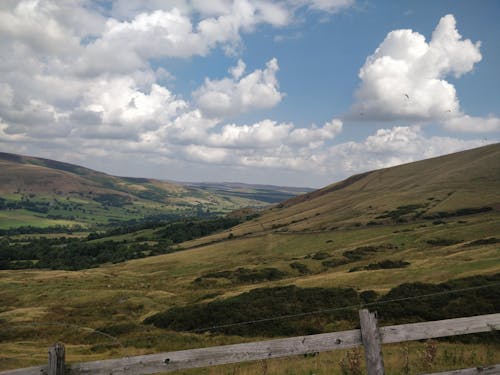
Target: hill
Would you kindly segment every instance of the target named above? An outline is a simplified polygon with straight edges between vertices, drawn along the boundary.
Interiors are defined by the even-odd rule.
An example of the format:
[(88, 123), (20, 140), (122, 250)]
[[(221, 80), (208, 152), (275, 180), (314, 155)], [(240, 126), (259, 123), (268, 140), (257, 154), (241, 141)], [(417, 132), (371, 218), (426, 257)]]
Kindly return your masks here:
[(186, 216), (206, 216), (225, 213), (248, 206), (260, 208), (310, 190), (267, 186), (236, 184), (184, 184), (159, 180), (142, 178), (117, 177), (72, 164), (52, 160), (5, 153), (0, 153), (0, 229), (27, 226), (41, 227), (56, 226), (79, 226), (86, 228), (98, 225), (135, 220), (141, 220), (146, 217), (176, 218)]
[[(479, 314), (500, 311), (497, 287), (500, 270), (500, 143), (445, 156), (361, 174), (299, 197), (287, 200), (230, 229), (176, 245), (176, 252), (78, 271), (20, 270), (0, 270), (0, 323), (2, 327), (0, 353), (6, 353), (0, 367), (11, 368), (45, 362), (47, 343), (62, 341), (71, 345), (68, 361), (89, 360), (239, 342), (257, 337), (332, 331), (354, 328), (357, 323), (357, 307), (365, 303), (381, 303), (370, 308), (380, 309), (383, 324)], [(473, 351), (484, 359), (492, 351), (491, 361), (498, 361), (499, 345), (494, 336), (490, 346), (445, 346), (449, 357)], [(470, 291), (431, 299), (385, 304), (390, 299), (401, 299), (471, 287)], [(295, 313), (307, 318), (276, 322), (272, 321), (257, 326), (232, 324), (250, 320), (261, 320)], [(312, 311), (341, 308), (357, 306), (334, 314), (308, 314)], [(331, 357), (313, 359), (328, 367)], [(294, 368), (283, 366), (281, 373), (296, 373)], [(143, 231), (129, 236), (144, 236), (147, 243), (149, 232)], [(263, 369), (255, 365), (246, 373), (257, 373)], [(230, 323), (229, 329), (209, 328)], [(450, 360), (442, 357), (442, 364), (450, 366)], [(400, 349), (388, 349), (397, 357)], [(461, 367), (462, 362), (458, 359), (452, 364)], [(414, 354), (422, 349), (412, 346)], [(232, 372), (222, 369), (218, 373)]]
[[(466, 214), (492, 211), (497, 212), (500, 208), (500, 143), (475, 149), (352, 176), (343, 181), (328, 186), (322, 189), (292, 198), (262, 213), (259, 218), (231, 229), (232, 236), (262, 235), (266, 233), (286, 233), (324, 232), (352, 228), (363, 228), (400, 223), (410, 223), (421, 220), (437, 220), (451, 217), (456, 218)], [(223, 238), (224, 234), (203, 239), (195, 245)]]

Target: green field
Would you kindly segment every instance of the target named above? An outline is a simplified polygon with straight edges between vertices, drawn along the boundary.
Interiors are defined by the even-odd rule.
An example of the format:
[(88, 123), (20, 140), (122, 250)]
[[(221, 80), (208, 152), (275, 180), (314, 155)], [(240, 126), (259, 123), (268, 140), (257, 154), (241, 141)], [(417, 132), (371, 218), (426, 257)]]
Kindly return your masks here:
[(12, 211), (0, 211), (0, 229), (16, 228), (24, 226), (34, 226), (42, 228), (50, 227), (55, 226), (66, 226), (70, 227), (75, 225), (84, 224), (83, 222), (71, 220), (51, 219), (41, 216), (37, 216), (33, 215), (33, 213), (26, 210), (14, 210)]
[(152, 179), (123, 177), (112, 176), (76, 165), (51, 160), (5, 153), (0, 153), (0, 229), (18, 228), (28, 226), (43, 228), (59, 226), (70, 226), (80, 225), (90, 230), (101, 229), (102, 224), (109, 226), (132, 221), (156, 220), (160, 218), (167, 220), (185, 217), (211, 217), (224, 214), (246, 207), (260, 209), (266, 206), (311, 190), (306, 188), (296, 188), (222, 183), (216, 184), (183, 184)]

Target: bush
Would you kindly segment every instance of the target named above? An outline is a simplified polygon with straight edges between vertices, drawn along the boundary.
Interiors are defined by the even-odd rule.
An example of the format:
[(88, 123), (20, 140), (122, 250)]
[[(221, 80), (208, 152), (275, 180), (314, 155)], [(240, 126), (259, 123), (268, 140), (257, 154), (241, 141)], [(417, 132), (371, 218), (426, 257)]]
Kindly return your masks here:
[[(497, 285), (500, 281), (500, 273), (492, 276), (477, 276), (453, 280), (441, 284), (413, 283), (405, 283), (393, 288), (386, 295), (379, 297), (375, 291), (365, 291), (359, 294), (352, 288), (301, 288), (294, 286), (255, 289), (237, 296), (226, 299), (180, 307), (175, 307), (147, 318), (144, 323), (178, 331), (208, 331), (249, 336), (290, 336), (323, 332), (341, 320), (343, 330), (347, 321), (353, 328), (359, 324), (357, 311), (360, 303), (369, 304), (373, 310), (377, 310), (380, 322), (384, 325), (436, 320), (494, 313), (500, 312), (500, 289)], [(459, 292), (453, 292), (460, 289), (469, 289)], [(472, 287), (482, 287), (479, 289), (470, 289)], [(255, 323), (238, 324), (251, 321)], [(494, 339), (499, 339), (497, 334)]]
[[(344, 310), (328, 313), (321, 320), (316, 316), (307, 316), (308, 313), (323, 309), (330, 309), (358, 304), (359, 300), (356, 290), (349, 288), (299, 288), (295, 286), (256, 289), (225, 300), (174, 308), (147, 318), (144, 322), (158, 327), (182, 331), (202, 330), (250, 336), (300, 335), (322, 332), (325, 324), (332, 321), (349, 319), (353, 312)], [(257, 323), (227, 326), (241, 322), (260, 320), (272, 317), (281, 317), (295, 314), (305, 314), (295, 319), (280, 319)]]
[(251, 269), (243, 268), (239, 268), (235, 270), (228, 270), (217, 272), (204, 274), (202, 277), (195, 279), (194, 283), (203, 283), (206, 279), (223, 278), (227, 279), (234, 283), (255, 283), (265, 281), (269, 281), (278, 280), (283, 278), (287, 276), (286, 273), (275, 268)]
[(370, 270), (387, 269), (402, 268), (407, 267), (410, 263), (405, 261), (399, 260), (395, 261), (389, 260), (383, 260), (383, 261), (376, 263), (371, 263), (364, 267), (365, 270)]
[(426, 243), (427, 243), (434, 246), (449, 246), (457, 244), (463, 242), (462, 240), (448, 239), (439, 238), (435, 239), (427, 240)]
[(301, 274), (309, 274), (310, 272), (309, 268), (305, 264), (298, 262), (293, 262), (289, 264), (291, 268), (296, 270)]
[(312, 259), (317, 260), (323, 260), (330, 257), (331, 255), (329, 253), (323, 252), (318, 252), (312, 255)]
[(493, 244), (500, 243), (500, 239), (494, 238), (496, 237), (493, 237), (489, 238), (481, 239), (469, 242), (466, 246), (476, 246)]

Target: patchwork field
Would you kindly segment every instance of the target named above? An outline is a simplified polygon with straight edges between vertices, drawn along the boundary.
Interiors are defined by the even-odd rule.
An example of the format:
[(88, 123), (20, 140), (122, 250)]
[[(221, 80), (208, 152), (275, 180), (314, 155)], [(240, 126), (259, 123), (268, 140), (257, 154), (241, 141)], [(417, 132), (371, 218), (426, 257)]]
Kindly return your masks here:
[(312, 189), (225, 183), (210, 184), (196, 183), (187, 184), (151, 179), (113, 176), (76, 165), (45, 159), (5, 153), (0, 153), (0, 230), (28, 227), (51, 228), (53, 232), (62, 232), (67, 228), (80, 228), (92, 230), (103, 225), (114, 225), (147, 219), (163, 219), (167, 220), (190, 216), (207, 217), (218, 215), (246, 207), (260, 208), (309, 191)]

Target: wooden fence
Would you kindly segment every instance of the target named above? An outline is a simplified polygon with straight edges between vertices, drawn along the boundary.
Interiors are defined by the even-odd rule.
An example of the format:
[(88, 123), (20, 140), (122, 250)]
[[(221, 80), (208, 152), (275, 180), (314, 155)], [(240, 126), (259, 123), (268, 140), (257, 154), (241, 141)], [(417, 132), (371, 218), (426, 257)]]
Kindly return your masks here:
[[(255, 342), (138, 356), (115, 359), (69, 364), (64, 363), (64, 345), (56, 344), (49, 349), (49, 365), (0, 372), (0, 375), (81, 375), (89, 374), (96, 375), (145, 375), (193, 368), (306, 354), (342, 349), (347, 349), (363, 345), (364, 349), (368, 375), (384, 375), (383, 361), (380, 344), (393, 343), (500, 330), (500, 313), (470, 317), (418, 323), (378, 327), (376, 315), (366, 310), (360, 310), (361, 329)], [(433, 375), (469, 375), (476, 374), (487, 375), (500, 374), (500, 364), (491, 366), (472, 368), (441, 373)]]

